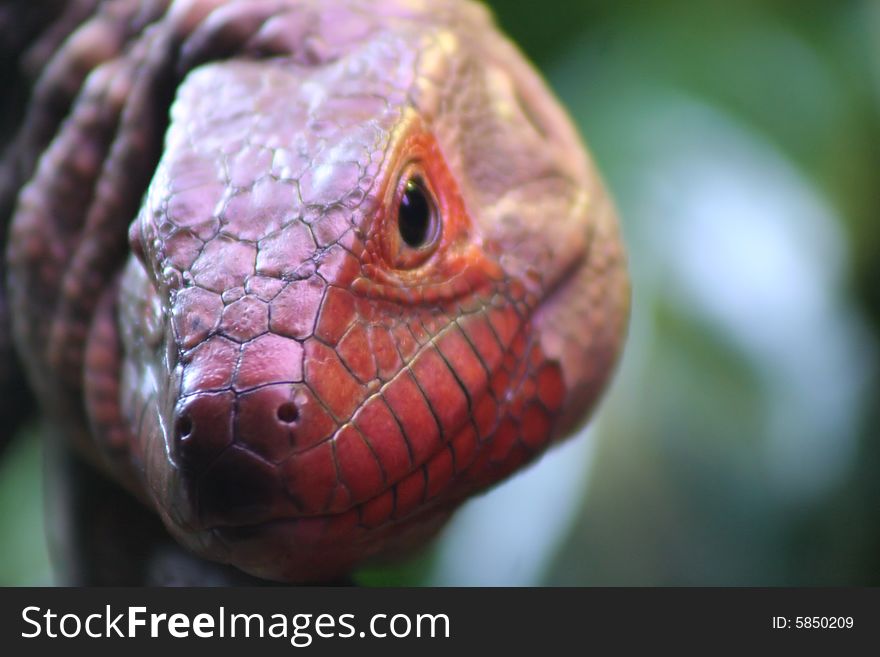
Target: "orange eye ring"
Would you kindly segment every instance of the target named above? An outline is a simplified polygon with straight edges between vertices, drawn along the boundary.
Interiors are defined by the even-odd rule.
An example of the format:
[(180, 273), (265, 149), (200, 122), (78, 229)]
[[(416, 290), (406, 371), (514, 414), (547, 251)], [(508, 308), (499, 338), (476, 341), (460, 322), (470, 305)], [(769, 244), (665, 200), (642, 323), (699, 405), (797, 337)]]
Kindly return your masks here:
[[(366, 237), (361, 275), (352, 282), (352, 289), (360, 295), (411, 304), (418, 303), (433, 304), (451, 302), (505, 276), (499, 264), (484, 253), (456, 181), (434, 136), (417, 123), (398, 139), (389, 155), (388, 174), (375, 218)], [(405, 201), (425, 204), (416, 214), (422, 218), (413, 226), (401, 228), (400, 212), (408, 191), (411, 197)], [(424, 208), (429, 208), (431, 212), (424, 215)]]

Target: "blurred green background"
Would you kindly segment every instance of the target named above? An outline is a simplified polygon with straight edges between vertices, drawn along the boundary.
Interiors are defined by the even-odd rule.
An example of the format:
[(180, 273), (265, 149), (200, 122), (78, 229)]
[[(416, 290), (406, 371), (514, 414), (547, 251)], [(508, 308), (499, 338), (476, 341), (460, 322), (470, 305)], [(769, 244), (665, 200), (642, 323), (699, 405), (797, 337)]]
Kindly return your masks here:
[[(873, 0), (678, 0), (647, 2), (545, 0), (538, 2), (490, 2), (499, 22), (543, 72), (574, 117), (617, 200), (629, 251), (634, 293), (630, 340), (615, 382), (590, 429), (502, 487), (469, 505), (431, 549), (410, 564), (360, 573), (364, 584), (668, 585), (880, 585), (880, 266), (880, 2)], [(11, 446), (0, 466), (0, 584), (52, 582), (43, 533), (39, 444), (32, 429)]]

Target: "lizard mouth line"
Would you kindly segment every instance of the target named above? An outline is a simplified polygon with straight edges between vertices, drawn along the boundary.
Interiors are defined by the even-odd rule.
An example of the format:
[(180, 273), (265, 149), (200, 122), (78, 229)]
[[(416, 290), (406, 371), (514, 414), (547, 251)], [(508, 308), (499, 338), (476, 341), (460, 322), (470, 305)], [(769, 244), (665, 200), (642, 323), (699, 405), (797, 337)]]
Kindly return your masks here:
[[(394, 497), (392, 510), (385, 521), (375, 528), (379, 528), (383, 525), (404, 520), (420, 512), (435, 498), (440, 497), (440, 492), (429, 498), (427, 492), (427, 470), (430, 464), (440, 457), (446, 450), (450, 449), (451, 442), (447, 441), (422, 462), (401, 476), (397, 480), (386, 485), (374, 495), (362, 501), (355, 503), (344, 509), (334, 512), (305, 513), (293, 515), (284, 515), (269, 518), (253, 524), (245, 523), (217, 523), (193, 528), (199, 531), (236, 530), (253, 530), (276, 523), (284, 523), (317, 522), (338, 519), (355, 512), (360, 516), (364, 508), (391, 490), (395, 491), (398, 486), (409, 478), (415, 476), (420, 472), (425, 481), (422, 499), (415, 507), (401, 516), (396, 516), (396, 493)], [(454, 485), (456, 478), (466, 471), (467, 467), (455, 471), (452, 477), (445, 485), (444, 489)], [(467, 423), (466, 419), (462, 427)]]
[[(364, 508), (411, 477), (423, 476), (423, 497), (416, 507), (407, 511), (406, 516), (423, 507), (428, 500), (429, 480), (428, 467), (449, 450), (452, 460), (452, 473), (447, 482), (430, 497), (440, 496), (448, 487), (455, 486), (460, 476), (471, 464), (473, 457), (464, 465), (456, 462), (456, 453), (452, 445), (454, 439), (470, 425), (474, 427), (474, 451), (478, 450), (494, 432), (501, 415), (496, 416), (494, 423), (484, 431), (482, 440), (473, 419), (473, 411), (490, 395), (495, 398), (490, 383), (502, 366), (500, 362), (492, 368), (486, 368), (486, 384), (474, 394), (469, 393), (462, 382), (458, 381), (467, 401), (467, 408), (453, 428), (442, 428), (441, 420), (429, 403), (440, 438), (445, 438), (425, 457), (416, 463), (411, 440), (403, 435), (408, 447), (410, 466), (390, 481), (385, 467), (379, 459), (369, 440), (365, 440), (381, 470), (383, 486), (367, 498), (360, 501), (349, 502), (347, 506), (331, 509), (333, 492), (321, 507), (312, 506), (310, 510), (302, 500), (302, 494), (287, 489), (287, 495), (293, 507), (268, 513), (252, 525), (235, 520), (203, 522), (201, 495), (197, 492), (193, 497), (192, 514), (186, 526), (195, 531), (228, 528), (241, 528), (279, 521), (299, 521), (337, 518), (355, 510), (360, 516)], [(235, 434), (231, 442), (222, 450), (213, 456), (211, 462), (190, 485), (192, 491), (199, 491), (205, 478), (225, 453), (241, 442), (239, 434)], [(301, 458), (333, 441), (353, 419), (349, 419), (330, 436), (291, 455), (290, 460)], [(431, 340), (420, 346), (409, 362), (413, 362), (432, 345), (436, 344), (450, 327), (446, 327)], [(395, 377), (362, 401), (361, 408), (383, 392), (398, 377)], [(181, 397), (182, 400), (199, 395), (211, 395), (223, 393), (229, 388), (218, 390), (206, 390)], [(337, 467), (337, 483), (335, 491), (340, 489), (351, 490)], [(394, 520), (398, 500), (395, 489), (389, 520)], [(254, 386), (254, 390), (278, 384), (293, 385), (299, 382), (289, 381)], [(278, 465), (252, 451), (247, 451), (273, 466)], [(504, 404), (504, 400), (496, 398), (495, 403), (499, 408)], [(521, 361), (517, 358), (512, 371), (519, 368)], [(447, 361), (446, 366), (455, 374), (455, 367)], [(401, 375), (409, 369), (405, 365)]]

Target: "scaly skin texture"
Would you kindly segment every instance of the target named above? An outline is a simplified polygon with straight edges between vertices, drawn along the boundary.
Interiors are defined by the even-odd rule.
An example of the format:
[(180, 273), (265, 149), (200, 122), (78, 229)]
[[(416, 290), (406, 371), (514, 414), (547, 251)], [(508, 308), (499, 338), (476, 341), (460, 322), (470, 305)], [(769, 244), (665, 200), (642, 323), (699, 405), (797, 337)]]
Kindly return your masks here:
[[(90, 3), (81, 2), (67, 3), (63, 0), (33, 0), (26, 3), (0, 2), (0, 83), (4, 92), (0, 96), (0, 156), (4, 155), (7, 143), (11, 140), (24, 114), (29, 88), (48, 57), (67, 33), (88, 14)], [(17, 357), (13, 352), (10, 313), (5, 293), (5, 252), (0, 248), (0, 394), (0, 452), (12, 437), (19, 423), (28, 418), (31, 400)], [(14, 167), (2, 166), (0, 180), (0, 247), (5, 244), (5, 236), (17, 188), (21, 181)]]
[[(170, 533), (195, 553), (270, 580), (305, 581), (337, 576), (366, 560), (405, 553), (431, 537), (460, 502), (518, 469), (584, 421), (609, 377), (622, 342), (628, 308), (627, 278), (613, 208), (570, 122), (533, 70), (494, 27), (484, 8), (466, 1), (118, 1), (106, 3), (66, 41), (45, 69), (15, 157), (25, 185), (17, 198), (8, 247), (8, 284), (17, 346), (43, 410), (91, 460), (159, 513)], [(401, 199), (410, 181), (420, 181), (435, 219), (420, 246), (411, 246), (401, 237)]]

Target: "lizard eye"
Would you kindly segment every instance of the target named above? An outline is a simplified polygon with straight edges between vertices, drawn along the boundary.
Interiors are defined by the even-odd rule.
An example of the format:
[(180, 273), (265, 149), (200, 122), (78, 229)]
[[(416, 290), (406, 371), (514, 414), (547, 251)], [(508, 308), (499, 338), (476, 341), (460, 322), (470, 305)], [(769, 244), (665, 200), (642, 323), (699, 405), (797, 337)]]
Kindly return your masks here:
[(396, 211), (396, 223), (398, 235), (395, 263), (398, 268), (413, 268), (425, 261), (431, 254), (438, 241), (440, 230), (440, 224), (438, 208), (435, 198), (421, 176), (409, 175), (404, 177), (396, 195), (397, 200)]
[(403, 240), (410, 248), (421, 248), (430, 238), (434, 221), (434, 209), (420, 178), (410, 178), (405, 183), (398, 210), (398, 229)]

